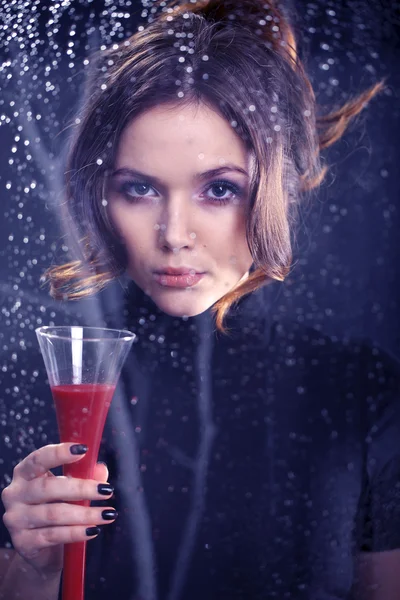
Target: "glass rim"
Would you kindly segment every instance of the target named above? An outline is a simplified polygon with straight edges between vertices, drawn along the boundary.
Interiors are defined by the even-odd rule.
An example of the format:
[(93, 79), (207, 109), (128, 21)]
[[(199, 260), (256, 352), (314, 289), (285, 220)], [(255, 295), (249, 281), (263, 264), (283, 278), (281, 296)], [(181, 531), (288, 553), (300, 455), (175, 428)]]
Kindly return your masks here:
[[(127, 330), (123, 330), (110, 328), (74, 325), (68, 326), (62, 325), (64, 326), (41, 326), (35, 329), (36, 335), (44, 335), (49, 338), (55, 338), (60, 340), (89, 342), (108, 341), (112, 342), (123, 341), (132, 341), (136, 338), (136, 334)], [(78, 327), (85, 330), (86, 329), (101, 331), (118, 332), (125, 335), (118, 337), (97, 337), (89, 338), (85, 337), (81, 338), (76, 338), (66, 335), (59, 335), (55, 333), (51, 333), (51, 330), (59, 330), (70, 331), (72, 327)]]

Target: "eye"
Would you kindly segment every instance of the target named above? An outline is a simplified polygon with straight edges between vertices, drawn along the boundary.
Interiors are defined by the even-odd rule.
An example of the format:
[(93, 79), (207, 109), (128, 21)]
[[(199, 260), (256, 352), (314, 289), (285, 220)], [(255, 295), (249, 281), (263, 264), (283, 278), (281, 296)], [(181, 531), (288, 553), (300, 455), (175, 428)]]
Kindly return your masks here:
[(235, 200), (239, 199), (242, 194), (242, 190), (236, 185), (231, 182), (222, 180), (223, 181), (216, 181), (209, 185), (207, 189), (207, 193), (211, 191), (213, 195), (206, 195), (206, 198), (213, 203), (222, 204), (227, 204)]
[[(215, 181), (208, 185), (202, 197), (211, 204), (226, 204), (237, 201), (243, 193), (240, 187), (229, 181), (222, 180)], [(152, 186), (147, 183), (131, 180), (122, 183), (118, 190), (125, 198), (128, 202), (133, 203), (140, 201), (142, 199), (153, 199), (159, 196), (156, 191)]]
[[(157, 195), (154, 189), (149, 184), (136, 181), (126, 181), (119, 187), (119, 192), (123, 194), (128, 201), (134, 201), (141, 198), (147, 197), (149, 198)], [(148, 194), (151, 189), (154, 193)]]

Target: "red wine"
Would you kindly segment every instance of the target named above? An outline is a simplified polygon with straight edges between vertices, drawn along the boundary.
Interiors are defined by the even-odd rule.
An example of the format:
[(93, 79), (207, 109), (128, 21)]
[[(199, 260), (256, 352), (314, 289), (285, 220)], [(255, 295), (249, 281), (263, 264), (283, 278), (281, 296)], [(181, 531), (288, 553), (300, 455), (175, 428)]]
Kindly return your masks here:
[(81, 478), (91, 478), (97, 460), (100, 444), (109, 407), (116, 387), (108, 384), (72, 384), (70, 385), (61, 385), (52, 387), (52, 393), (56, 409), (57, 419), (61, 442), (70, 442), (86, 444), (89, 450), (84, 457), (76, 463), (64, 466), (64, 474)]
[[(72, 384), (55, 386), (51, 388), (55, 405), (60, 438), (60, 442), (72, 442), (88, 445), (88, 452), (76, 463), (63, 466), (63, 475), (83, 479), (92, 479), (97, 460), (106, 418), (116, 386), (108, 384)], [(71, 543), (64, 546), (63, 600), (83, 600), (86, 546), (86, 542)], [(70, 503), (85, 506), (91, 505), (89, 499)]]

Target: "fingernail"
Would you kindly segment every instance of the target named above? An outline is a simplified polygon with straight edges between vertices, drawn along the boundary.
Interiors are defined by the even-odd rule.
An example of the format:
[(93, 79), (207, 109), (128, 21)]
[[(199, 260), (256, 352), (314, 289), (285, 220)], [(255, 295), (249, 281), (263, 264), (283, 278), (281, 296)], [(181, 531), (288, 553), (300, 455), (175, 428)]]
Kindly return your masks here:
[(99, 484), (97, 488), (98, 489), (98, 493), (102, 495), (109, 495), (113, 493), (114, 492), (114, 488), (111, 485), (107, 484)]
[(101, 464), (107, 467), (106, 463), (102, 461), (98, 461), (97, 465), (98, 464)]
[(102, 512), (102, 516), (103, 520), (112, 520), (117, 518), (118, 516), (118, 512), (115, 510), (105, 510)]
[(92, 527), (90, 527), (86, 529), (86, 535), (89, 536), (94, 536), (99, 534), (100, 532), (100, 528), (96, 526)]
[(74, 455), (81, 455), (86, 453), (88, 449), (89, 448), (85, 445), (81, 444), (75, 444), (70, 447), (70, 453)]

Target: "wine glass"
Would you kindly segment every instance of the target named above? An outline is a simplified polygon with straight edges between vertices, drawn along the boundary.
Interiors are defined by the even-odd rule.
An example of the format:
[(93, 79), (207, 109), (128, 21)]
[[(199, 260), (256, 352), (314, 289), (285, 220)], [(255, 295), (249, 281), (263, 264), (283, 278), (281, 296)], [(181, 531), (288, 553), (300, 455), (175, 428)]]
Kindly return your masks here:
[[(42, 326), (35, 330), (44, 362), (55, 406), (58, 427), (61, 442), (72, 442), (87, 445), (89, 450), (78, 462), (63, 466), (63, 475), (84, 479), (93, 478), (106, 418), (117, 383), (125, 360), (136, 336), (129, 331), (96, 327), (76, 326)], [(84, 586), (86, 547), (87, 542), (65, 543), (64, 552), (62, 600), (84, 600)], [(83, 506), (90, 506), (89, 499), (71, 503)]]

